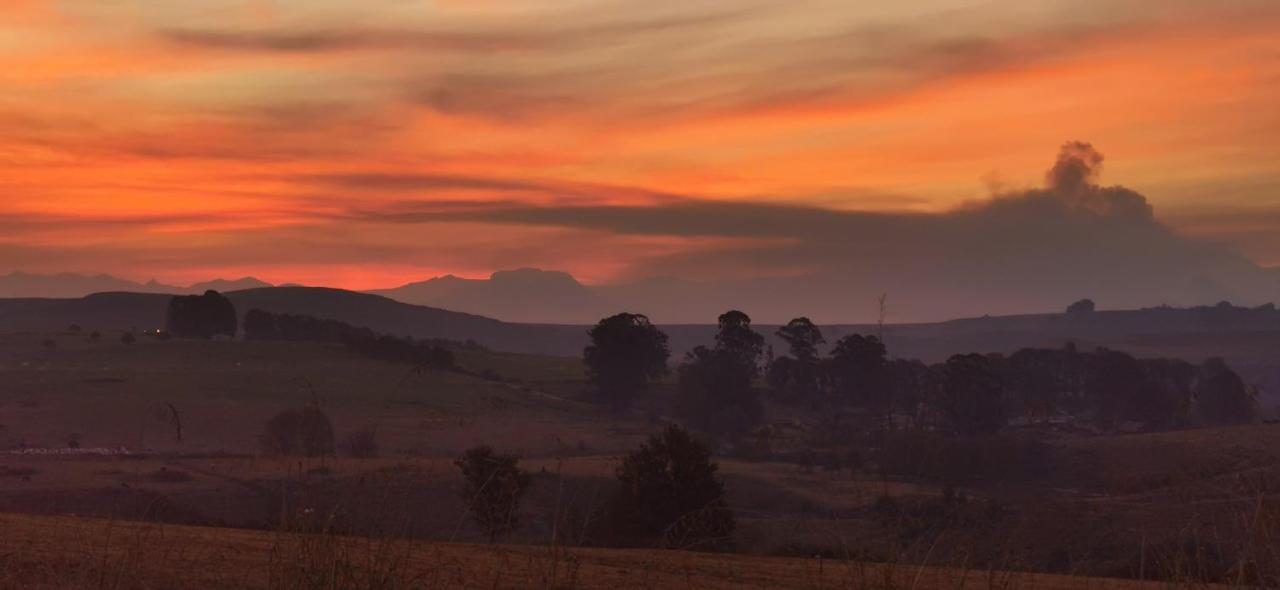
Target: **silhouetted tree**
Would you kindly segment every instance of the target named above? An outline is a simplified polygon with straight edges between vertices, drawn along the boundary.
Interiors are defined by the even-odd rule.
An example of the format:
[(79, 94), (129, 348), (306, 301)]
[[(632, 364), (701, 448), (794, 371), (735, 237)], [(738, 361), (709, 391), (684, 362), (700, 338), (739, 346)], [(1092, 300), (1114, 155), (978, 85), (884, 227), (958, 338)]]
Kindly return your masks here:
[(356, 326), (335, 320), (299, 315), (270, 313), (255, 308), (245, 314), (244, 333), (246, 339), (323, 342), (341, 342), (351, 351), (374, 358), (396, 362), (410, 363), (424, 367), (446, 370), (460, 371), (451, 348), (484, 349), (474, 342), (460, 343), (441, 339), (419, 340), (376, 333), (368, 328)]
[(209, 339), (219, 335), (233, 338), (236, 334), (238, 321), (235, 308), (231, 301), (217, 292), (210, 290), (201, 295), (176, 296), (171, 299), (166, 318), (166, 331), (175, 337)]
[(370, 331), (349, 333), (343, 342), (348, 349), (370, 357), (389, 361), (413, 364), (421, 368), (427, 367), (445, 370), (459, 370), (453, 352), (444, 347), (417, 341), (411, 338), (404, 338), (387, 335), (377, 335)]
[(792, 320), (778, 330), (776, 334), (788, 344), (791, 356), (802, 363), (814, 364), (818, 357), (818, 346), (825, 343), (824, 339), (819, 328), (806, 317), (800, 317)]
[(1252, 420), (1256, 412), (1253, 396), (1237, 375), (1219, 359), (1198, 368), (1182, 360), (1161, 358), (1139, 359), (1129, 354), (1101, 347), (1089, 352), (1080, 352), (1072, 343), (1061, 349), (1026, 349), (1015, 352), (1006, 359), (995, 357), (988, 358), (1000, 374), (1006, 389), (1006, 415), (1022, 414), (1034, 423), (1062, 411), (1091, 420), (1102, 428), (1116, 428), (1125, 423), (1138, 423), (1145, 430), (1156, 430), (1186, 427), (1197, 417), (1197, 390), (1203, 390), (1198, 415), (1206, 423), (1232, 423)]
[[(895, 404), (900, 410), (921, 418), (921, 409), (928, 405), (950, 420), (953, 430), (970, 435), (995, 430), (1007, 417), (1025, 416), (1029, 425), (1065, 416), (1090, 420), (1102, 428), (1139, 427), (1147, 431), (1186, 427), (1198, 419), (1205, 424), (1228, 424), (1248, 422), (1256, 418), (1256, 390), (1251, 389), (1219, 358), (1197, 367), (1179, 359), (1139, 359), (1127, 353), (1103, 348), (1084, 353), (1070, 343), (1061, 349), (1022, 349), (1008, 356), (957, 355), (944, 364), (926, 368), (917, 361), (890, 360), (886, 365), (886, 386), (894, 398), (903, 398), (903, 403)], [(839, 384), (834, 358), (848, 355), (839, 350), (829, 362)]]
[(687, 422), (702, 430), (737, 437), (759, 421), (762, 411), (752, 384), (759, 373), (759, 361), (764, 349), (764, 337), (751, 328), (751, 318), (741, 311), (733, 310), (719, 316), (719, 327), (714, 348), (697, 347), (689, 353), (679, 371), (681, 395), (677, 407)]
[(1174, 359), (1147, 359), (1142, 361), (1145, 374), (1145, 385), (1133, 394), (1135, 398), (1132, 404), (1133, 411), (1125, 418), (1142, 422), (1150, 429), (1184, 428), (1190, 424), (1194, 397), (1194, 387), (1196, 376), (1196, 368), (1188, 362)]
[(1006, 422), (1002, 404), (1003, 386), (999, 376), (986, 356), (972, 353), (955, 355), (946, 360), (942, 376), (940, 408), (954, 429), (965, 436), (997, 432)]
[(775, 395), (794, 401), (794, 388), (791, 383), (798, 372), (798, 361), (789, 357), (779, 357), (774, 359), (769, 363), (766, 375), (766, 380), (770, 389)]
[(880, 339), (873, 335), (850, 334), (837, 341), (832, 350), (829, 364), (832, 380), (836, 393), (843, 399), (854, 403), (880, 405), (886, 401), (884, 378), (887, 351)]
[(1246, 386), (1242, 379), (1219, 358), (1210, 358), (1203, 362), (1198, 370), (1196, 399), (1200, 418), (1206, 423), (1220, 425), (1249, 423), (1257, 417), (1257, 403), (1252, 391)]
[(496, 453), (490, 446), (478, 446), (468, 450), (454, 462), (464, 478), (463, 499), (466, 503), (472, 519), (484, 529), (491, 543), (510, 533), (518, 526), (519, 501), (531, 485), (530, 475), (519, 468), (519, 459), (514, 455)]
[(739, 351), (718, 347), (714, 349), (699, 346), (688, 354), (685, 362), (679, 369), (679, 385), (680, 395), (677, 406), (683, 418), (690, 424), (699, 429), (733, 437), (743, 435), (748, 428), (758, 422), (763, 412), (752, 387), (755, 365), (743, 357)]
[(636, 451), (625, 457), (616, 474), (621, 485), (610, 505), (610, 514), (616, 531), (630, 542), (661, 538), (666, 546), (682, 548), (723, 539), (733, 532), (735, 520), (724, 499), (724, 484), (716, 475), (719, 466), (710, 459), (710, 451), (679, 426), (670, 425), (661, 434), (653, 436)]
[(844, 406), (851, 404), (871, 408), (881, 415), (883, 430), (890, 429), (892, 418), (889, 391), (885, 384), (886, 349), (878, 337), (851, 334), (837, 341), (830, 355), (822, 364), (823, 392), (827, 404), (822, 418), (833, 442), (840, 437), (844, 429), (843, 422)]
[(651, 324), (646, 316), (640, 314), (622, 313), (601, 320), (589, 333), (591, 344), (584, 349), (584, 361), (588, 376), (602, 398), (606, 399), (618, 409), (628, 406), (634, 398), (646, 391), (650, 382), (665, 374), (670, 353), (667, 344), (667, 335)]
[(263, 451), (271, 455), (317, 457), (334, 455), (334, 433), (329, 417), (315, 404), (308, 404), (300, 410), (288, 410), (280, 412), (269, 420), (263, 434), (259, 437)]
[(1142, 363), (1132, 356), (1123, 352), (1100, 348), (1085, 357), (1085, 396), (1095, 414), (1095, 419), (1101, 426), (1108, 427), (1114, 426), (1119, 421), (1136, 413), (1135, 405), (1135, 393), (1142, 390), (1146, 382), (1146, 375)]
[(1086, 298), (1075, 302), (1068, 306), (1066, 310), (1067, 314), (1085, 314), (1094, 312), (1096, 307), (1095, 302), (1091, 299)]
[(919, 360), (894, 359), (887, 362), (885, 366), (885, 386), (889, 392), (890, 400), (896, 410), (910, 417), (915, 428), (922, 427), (927, 402), (933, 399), (934, 381), (929, 367)]
[(777, 377), (770, 376), (771, 383), (784, 383), (787, 390), (777, 390), (790, 400), (813, 400), (819, 388), (818, 347), (825, 342), (820, 330), (806, 317), (801, 317), (792, 320), (775, 333), (788, 344), (791, 355), (795, 362), (780, 370), (785, 372)]
[(1005, 374), (1004, 379), (1012, 402), (1017, 404), (1019, 410), (1034, 421), (1047, 419), (1057, 411), (1059, 402), (1063, 397), (1066, 384), (1064, 373), (1065, 367), (1063, 355), (1060, 351), (1043, 349), (1022, 349), (1009, 356), (1003, 366)]
[(280, 333), (276, 325), (276, 315), (256, 308), (248, 310), (243, 319), (243, 331), (245, 339), (252, 340), (268, 340), (279, 339)]
[(752, 378), (757, 376), (759, 362), (764, 350), (764, 336), (751, 329), (751, 318), (746, 314), (737, 310), (731, 310), (719, 316), (715, 348), (737, 357), (742, 365), (750, 368)]

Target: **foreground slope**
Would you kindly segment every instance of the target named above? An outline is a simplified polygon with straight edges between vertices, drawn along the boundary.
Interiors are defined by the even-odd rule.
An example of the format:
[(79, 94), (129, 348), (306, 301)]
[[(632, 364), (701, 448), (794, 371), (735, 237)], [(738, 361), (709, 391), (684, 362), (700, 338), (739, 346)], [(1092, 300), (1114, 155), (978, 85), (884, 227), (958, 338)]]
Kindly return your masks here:
[(373, 588), (377, 587), (478, 588), (678, 588), (699, 589), (756, 588), (953, 588), (976, 587), (1062, 589), (1118, 589), (1169, 588), (1170, 584), (980, 570), (950, 569), (798, 558), (771, 558), (676, 551), (586, 549), (558, 547), (413, 543), (320, 535), (149, 524), (66, 517), (0, 516), (0, 587), (220, 588)]

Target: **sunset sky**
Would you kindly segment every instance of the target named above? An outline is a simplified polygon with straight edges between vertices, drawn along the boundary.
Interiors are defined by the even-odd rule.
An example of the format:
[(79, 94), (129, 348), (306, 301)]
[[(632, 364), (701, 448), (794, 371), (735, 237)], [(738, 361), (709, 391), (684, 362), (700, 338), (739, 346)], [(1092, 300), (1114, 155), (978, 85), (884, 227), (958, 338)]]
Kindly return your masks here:
[[(1224, 244), (1263, 266), (1280, 266), (1280, 2), (1272, 0), (866, 1), (849, 0), (626, 2), (591, 0), (5, 0), (0, 21), (0, 272), (106, 272), (132, 279), (185, 283), (220, 276), (360, 288), (386, 287), (448, 273), (474, 277), (521, 265), (564, 270), (591, 284), (670, 274), (698, 279), (705, 269), (671, 260), (703, 260), (720, 251), (726, 260), (802, 236), (769, 231), (770, 215), (757, 215), (760, 231), (719, 231), (714, 224), (686, 222), (688, 212), (762, 210), (911, 213), (944, 216), (999, 195), (1039, 188), (1064, 141), (1088, 141), (1106, 156), (1100, 180), (1142, 193), (1160, 222), (1182, 235)], [(589, 215), (654, 215), (659, 221), (639, 227), (559, 218), (565, 209)], [(769, 274), (788, 270), (740, 263), (733, 272)]]

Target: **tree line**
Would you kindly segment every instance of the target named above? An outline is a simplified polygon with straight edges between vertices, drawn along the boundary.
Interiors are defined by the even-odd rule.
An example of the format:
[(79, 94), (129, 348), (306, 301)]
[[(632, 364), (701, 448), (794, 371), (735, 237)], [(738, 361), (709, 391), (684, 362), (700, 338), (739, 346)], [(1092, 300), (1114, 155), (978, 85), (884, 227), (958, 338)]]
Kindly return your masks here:
[[(1027, 425), (1069, 422), (1105, 430), (1129, 426), (1152, 430), (1246, 423), (1257, 418), (1256, 388), (1248, 386), (1222, 359), (1212, 358), (1197, 364), (1166, 358), (1140, 359), (1126, 353), (1101, 347), (1087, 352), (1070, 343), (1059, 349), (1027, 348), (1008, 355), (963, 353), (931, 365), (915, 359), (891, 358), (883, 341), (877, 335), (851, 334), (838, 339), (824, 356), (825, 340), (819, 327), (807, 318), (797, 318), (777, 329), (776, 335), (786, 343), (788, 354), (775, 359), (745, 313), (734, 310), (720, 316), (714, 344), (694, 348), (677, 368), (678, 390), (676, 410), (690, 426), (716, 434), (741, 435), (763, 420), (762, 395), (782, 404), (805, 405), (820, 411), (833, 433), (849, 426), (848, 418), (878, 421), (886, 428), (928, 429), (969, 436), (997, 432), (1014, 422)], [(669, 350), (666, 335), (643, 315), (626, 313), (602, 319), (589, 333), (590, 343), (584, 350), (584, 365), (599, 397), (618, 408), (625, 407), (668, 373)]]
[(449, 370), (459, 370), (454, 353), (451, 349), (456, 343), (438, 340), (421, 340), (378, 333), (366, 327), (360, 327), (336, 320), (315, 318), (310, 316), (268, 312), (258, 309), (253, 309), (246, 313), (244, 321), (244, 337), (248, 340), (268, 340), (330, 342), (340, 343), (353, 352), (372, 358)]

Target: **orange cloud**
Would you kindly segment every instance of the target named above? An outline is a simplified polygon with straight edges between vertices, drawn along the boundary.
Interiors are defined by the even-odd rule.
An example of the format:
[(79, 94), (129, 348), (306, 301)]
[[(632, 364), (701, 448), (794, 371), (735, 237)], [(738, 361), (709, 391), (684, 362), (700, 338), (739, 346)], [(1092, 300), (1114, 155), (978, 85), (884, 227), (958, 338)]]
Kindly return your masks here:
[[(810, 12), (763, 6), (731, 9), (704, 2), (655, 10), (515, 7), (476, 10), (374, 1), (357, 15), (289, 0), (272, 11), (205, 18), (205, 4), (133, 0), (107, 6), (22, 0), (0, 14), (0, 79), (10, 91), (0, 98), (0, 215), (19, 220), (2, 243), (17, 249), (0, 264), (28, 270), (103, 270), (183, 281), (211, 273), (356, 286), (384, 286), (446, 271), (478, 277), (503, 266), (541, 265), (562, 268), (595, 282), (622, 278), (656, 257), (717, 247), (706, 239), (483, 224), (350, 224), (362, 212), (431, 203), (522, 207), (654, 205), (674, 199), (783, 203), (843, 210), (942, 211), (989, 196), (990, 186), (1014, 189), (1040, 184), (1044, 154), (1068, 138), (1085, 137), (1108, 150), (1109, 178), (1143, 189), (1160, 211), (1278, 209), (1275, 161), (1280, 161), (1280, 38), (1274, 34), (1280, 11), (1259, 5), (1204, 5), (1152, 15), (1136, 4), (1064, 23), (1052, 8), (1014, 13), (982, 8), (961, 14), (907, 15), (891, 8), (817, 2)], [(1212, 236), (1245, 245), (1256, 260), (1280, 261), (1280, 245), (1217, 222)], [(1174, 226), (1197, 232), (1193, 215), (1170, 215)], [(72, 246), (117, 254), (75, 258)], [(255, 249), (275, 249), (267, 261)]]

